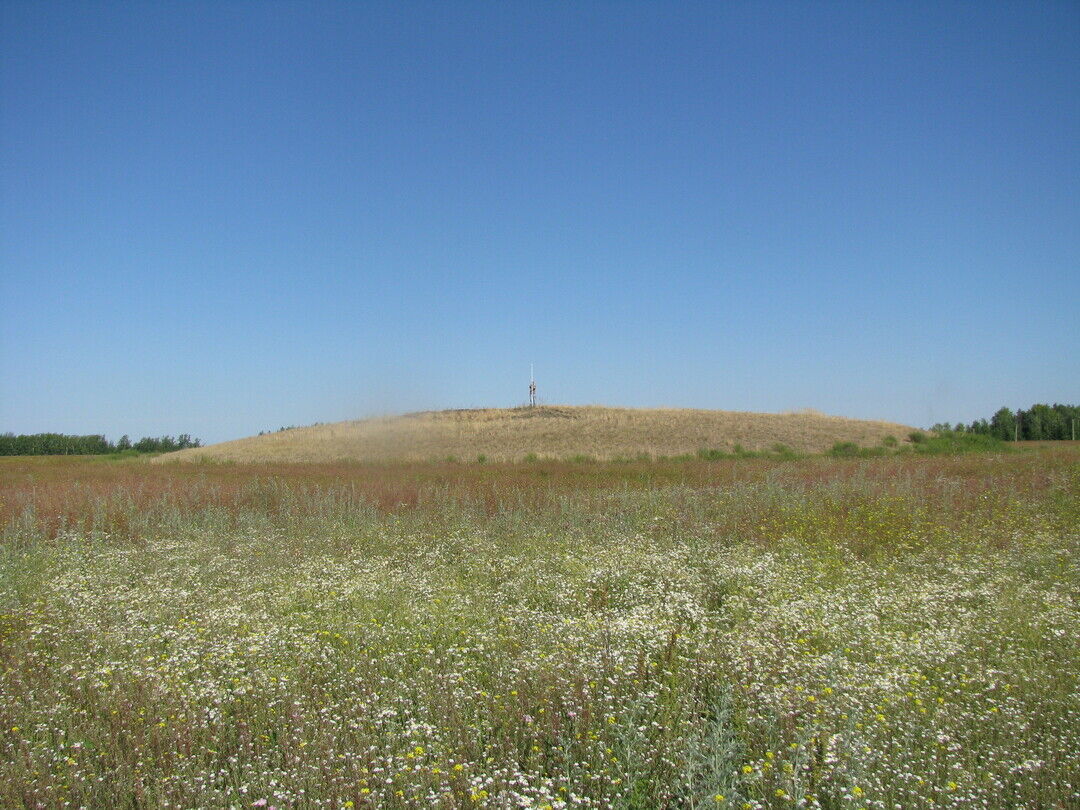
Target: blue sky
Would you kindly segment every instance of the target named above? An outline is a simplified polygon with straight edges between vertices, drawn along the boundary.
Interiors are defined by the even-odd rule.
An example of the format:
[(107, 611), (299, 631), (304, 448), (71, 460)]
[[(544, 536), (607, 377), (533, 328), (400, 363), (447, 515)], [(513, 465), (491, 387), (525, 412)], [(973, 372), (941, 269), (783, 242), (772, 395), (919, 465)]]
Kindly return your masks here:
[(0, 430), (144, 435), (188, 432), (212, 442), (278, 427), (416, 409), (514, 405), (526, 401), (529, 365), (535, 363), (541, 399), (550, 402), (772, 411), (804, 408), (922, 425), (987, 416), (1003, 404), (1080, 400), (1080, 4), (1070, 3), (170, 3), (4, 3), (0, 18)]

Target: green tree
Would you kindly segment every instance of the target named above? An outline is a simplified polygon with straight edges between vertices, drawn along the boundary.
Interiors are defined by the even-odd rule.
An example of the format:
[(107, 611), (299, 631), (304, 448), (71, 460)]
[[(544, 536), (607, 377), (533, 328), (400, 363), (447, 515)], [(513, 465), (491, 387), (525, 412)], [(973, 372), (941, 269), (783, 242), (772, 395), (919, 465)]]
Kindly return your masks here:
[(1012, 441), (1014, 438), (1014, 433), (1016, 426), (1016, 418), (1013, 412), (1007, 407), (1002, 407), (993, 416), (990, 423), (991, 435), (999, 439), (1006, 441)]

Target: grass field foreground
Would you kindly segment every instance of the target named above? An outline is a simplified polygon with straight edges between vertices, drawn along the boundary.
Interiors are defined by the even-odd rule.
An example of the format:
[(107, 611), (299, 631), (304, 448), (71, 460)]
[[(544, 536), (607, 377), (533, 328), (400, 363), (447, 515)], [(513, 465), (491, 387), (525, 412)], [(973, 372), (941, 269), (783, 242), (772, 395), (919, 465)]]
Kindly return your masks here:
[(121, 807), (1065, 808), (1080, 806), (1080, 451), (1063, 447), (964, 456), (609, 464), (151, 465), (141, 460), (25, 459), (0, 462), (0, 807)]

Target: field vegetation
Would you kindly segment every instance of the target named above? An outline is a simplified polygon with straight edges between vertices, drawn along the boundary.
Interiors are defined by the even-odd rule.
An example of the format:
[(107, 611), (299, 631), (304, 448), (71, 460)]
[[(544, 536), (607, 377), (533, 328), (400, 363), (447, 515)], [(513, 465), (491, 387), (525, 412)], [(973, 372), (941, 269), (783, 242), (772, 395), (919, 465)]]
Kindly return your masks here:
[(0, 807), (651, 808), (1069, 808), (1080, 804), (1080, 446), (1061, 443), (1006, 452), (892, 452), (871, 457), (723, 451), (679, 460), (272, 464), (150, 464), (144, 459), (0, 459)]
[(338, 460), (393, 461), (474, 460), (481, 456), (487, 461), (519, 461), (530, 457), (587, 460), (605, 460), (686, 456), (706, 447), (727, 453), (765, 451), (780, 443), (796, 452), (822, 452), (841, 440), (865, 446), (876, 445), (889, 436), (902, 440), (913, 428), (893, 423), (841, 418), (810, 411), (784, 414), (747, 413), (710, 410), (545, 406), (536, 408), (486, 409), (431, 412), (289, 429), (169, 455), (169, 460), (226, 460), (242, 462), (294, 461), (321, 462)]

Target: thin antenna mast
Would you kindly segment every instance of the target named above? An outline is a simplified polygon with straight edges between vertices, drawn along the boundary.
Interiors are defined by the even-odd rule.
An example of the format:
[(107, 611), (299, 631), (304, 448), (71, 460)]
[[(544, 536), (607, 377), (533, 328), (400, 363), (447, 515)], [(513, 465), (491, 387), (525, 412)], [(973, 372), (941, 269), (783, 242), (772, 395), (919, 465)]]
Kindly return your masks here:
[(530, 366), (530, 384), (529, 388), (530, 402), (530, 407), (536, 407), (536, 392), (537, 388), (535, 383), (534, 368), (532, 364)]

